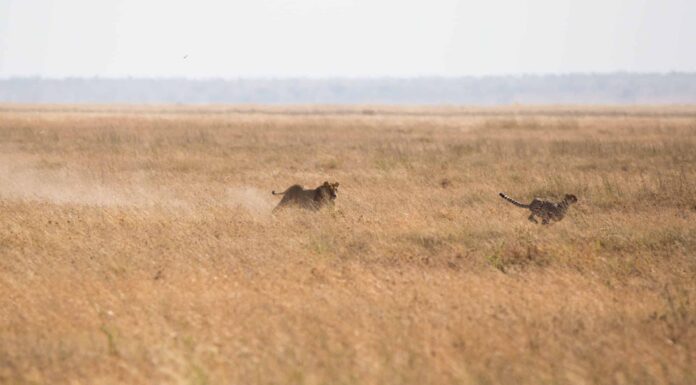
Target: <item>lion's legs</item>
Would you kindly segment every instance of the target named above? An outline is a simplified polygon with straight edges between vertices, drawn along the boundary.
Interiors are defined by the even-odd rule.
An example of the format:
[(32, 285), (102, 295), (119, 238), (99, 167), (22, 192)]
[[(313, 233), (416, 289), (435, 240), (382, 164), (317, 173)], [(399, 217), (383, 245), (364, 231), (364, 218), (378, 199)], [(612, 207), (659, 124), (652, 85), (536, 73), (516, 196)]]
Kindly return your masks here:
[(292, 204), (293, 200), (290, 196), (286, 195), (285, 195), (272, 211), (274, 213), (278, 212), (279, 211), (287, 206)]

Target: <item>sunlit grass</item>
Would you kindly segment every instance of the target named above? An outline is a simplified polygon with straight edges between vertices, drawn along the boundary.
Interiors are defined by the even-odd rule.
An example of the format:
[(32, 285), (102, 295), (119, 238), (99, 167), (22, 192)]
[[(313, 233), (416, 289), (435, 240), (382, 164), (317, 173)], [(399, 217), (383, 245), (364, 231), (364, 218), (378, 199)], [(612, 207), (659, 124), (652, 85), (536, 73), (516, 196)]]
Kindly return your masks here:
[[(498, 109), (362, 107), (239, 107), (5, 106), (0, 112), (0, 383), (182, 383), (187, 384), (250, 383), (419, 383), (524, 384), (562, 383), (691, 384), (696, 380), (696, 110), (690, 107), (640, 108), (511, 107)], [(312, 188), (326, 180), (341, 182), (336, 208), (315, 213), (292, 210), (270, 215), (278, 199), (269, 193), (299, 183)], [(571, 192), (580, 198), (563, 221), (547, 227), (527, 222), (528, 213), (498, 198), (500, 190), (523, 202), (537, 196), (556, 199)]]

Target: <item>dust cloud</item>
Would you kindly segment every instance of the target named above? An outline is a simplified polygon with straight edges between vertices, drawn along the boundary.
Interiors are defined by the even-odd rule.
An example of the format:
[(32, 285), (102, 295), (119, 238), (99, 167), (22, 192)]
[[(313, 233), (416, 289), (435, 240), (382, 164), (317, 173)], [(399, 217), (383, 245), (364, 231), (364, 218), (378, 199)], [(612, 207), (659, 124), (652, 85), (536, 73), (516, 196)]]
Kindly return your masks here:
[(269, 217), (274, 204), (270, 201), (269, 197), (271, 196), (270, 192), (265, 192), (253, 187), (231, 187), (227, 189), (227, 198), (228, 204), (245, 209), (247, 211), (254, 217), (258, 219), (262, 218)]
[(201, 205), (212, 206), (225, 206), (246, 211), (255, 219), (269, 218), (274, 204), (269, 192), (250, 186), (232, 187), (224, 187), (217, 191), (210, 191), (210, 196), (205, 198), (188, 196), (186, 199), (184, 194), (177, 195), (174, 189), (154, 183), (146, 174), (138, 173), (122, 177), (118, 180), (102, 181), (86, 173), (67, 168), (47, 169), (39, 167), (31, 163), (19, 163), (15, 162), (0, 162), (0, 199), (5, 199), (32, 202), (44, 202), (54, 204), (71, 204), (107, 207), (156, 207), (187, 209), (192, 209)]
[(23, 201), (44, 202), (56, 204), (73, 204), (93, 206), (116, 207), (136, 207), (161, 205), (170, 206), (181, 206), (183, 202), (155, 188), (138, 175), (127, 181), (104, 182), (74, 170), (66, 168), (50, 169), (43, 169), (27, 164), (13, 164), (9, 162), (1, 162), (0, 167), (0, 198)]

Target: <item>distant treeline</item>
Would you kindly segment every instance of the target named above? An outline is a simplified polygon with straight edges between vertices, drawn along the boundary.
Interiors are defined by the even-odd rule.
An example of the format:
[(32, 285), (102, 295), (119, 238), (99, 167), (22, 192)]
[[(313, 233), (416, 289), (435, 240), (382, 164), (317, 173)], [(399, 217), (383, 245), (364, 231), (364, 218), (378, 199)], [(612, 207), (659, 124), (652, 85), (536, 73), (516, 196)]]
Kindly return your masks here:
[(347, 79), (342, 78), (330, 79), (242, 79), (234, 80), (218, 79), (196, 80), (177, 78), (158, 79), (136, 78), (70, 78), (64, 79), (20, 78), (0, 79), (0, 102), (35, 103), (222, 103), (295, 104), (309, 103), (330, 104), (448, 104), (471, 105), (532, 104), (679, 104), (696, 103), (696, 73), (643, 74), (613, 73), (605, 74), (535, 75), (446, 78), (442, 77)]

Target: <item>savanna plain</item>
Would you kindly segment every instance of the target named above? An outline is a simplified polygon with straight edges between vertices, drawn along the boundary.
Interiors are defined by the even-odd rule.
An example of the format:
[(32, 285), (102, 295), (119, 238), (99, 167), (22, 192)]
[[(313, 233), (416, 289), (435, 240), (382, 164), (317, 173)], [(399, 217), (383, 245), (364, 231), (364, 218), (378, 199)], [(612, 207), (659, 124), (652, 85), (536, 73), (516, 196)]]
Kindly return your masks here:
[[(696, 107), (577, 107), (433, 108), (298, 106), (37, 106), (0, 104), (0, 384), (696, 384)], [(335, 207), (313, 212), (290, 209), (271, 214), (279, 198), (270, 194), (296, 183), (312, 189), (325, 181), (341, 183)], [(500, 191), (524, 202), (536, 196), (559, 199), (567, 192), (579, 197), (564, 220), (546, 227), (527, 221), (528, 212), (500, 199)]]

